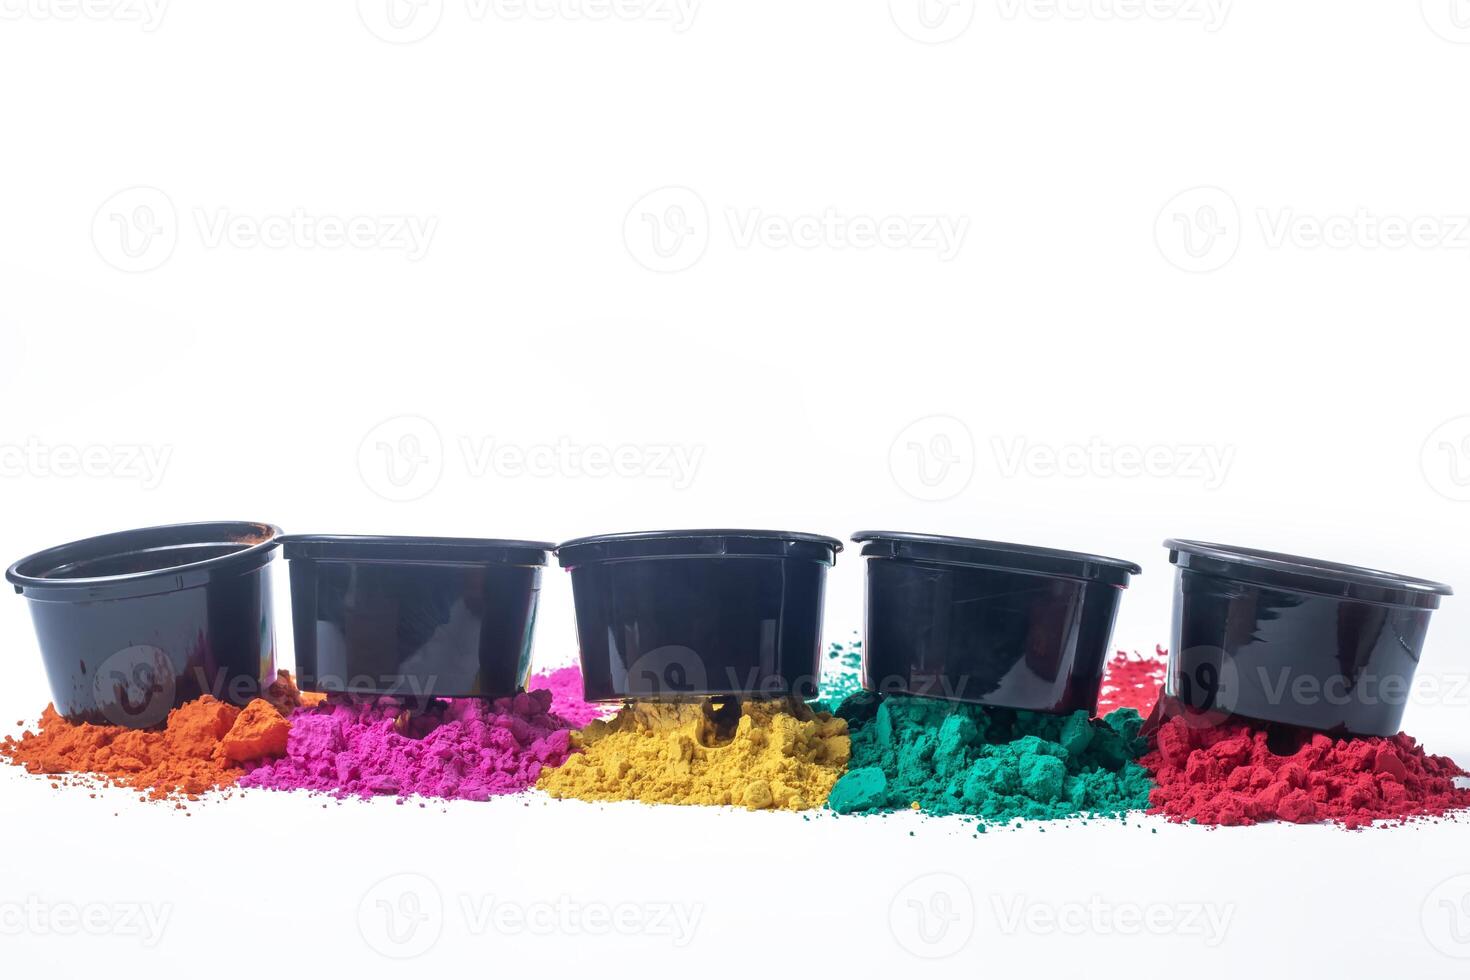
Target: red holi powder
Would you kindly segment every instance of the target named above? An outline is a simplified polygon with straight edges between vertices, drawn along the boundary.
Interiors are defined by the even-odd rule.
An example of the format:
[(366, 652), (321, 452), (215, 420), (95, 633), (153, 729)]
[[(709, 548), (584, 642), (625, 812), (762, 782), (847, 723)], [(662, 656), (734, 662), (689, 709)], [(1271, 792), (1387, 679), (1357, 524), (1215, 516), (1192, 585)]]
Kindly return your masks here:
[(1152, 655), (1141, 655), (1120, 650), (1107, 662), (1096, 714), (1102, 716), (1118, 708), (1131, 707), (1147, 718), (1159, 696), (1165, 675), (1168, 653), (1158, 645)]
[(1470, 788), (1457, 788), (1455, 778), (1470, 776), (1451, 759), (1426, 753), (1411, 736), (1341, 738), (1281, 725), (1269, 725), (1191, 714), (1166, 698), (1150, 720), (1152, 750), (1140, 760), (1158, 784), (1150, 795), (1150, 813), (1166, 815), (1171, 821), (1218, 825), (1245, 825), (1275, 820), (1299, 823), (1332, 822), (1353, 830), (1380, 820), (1400, 823), (1470, 808)]

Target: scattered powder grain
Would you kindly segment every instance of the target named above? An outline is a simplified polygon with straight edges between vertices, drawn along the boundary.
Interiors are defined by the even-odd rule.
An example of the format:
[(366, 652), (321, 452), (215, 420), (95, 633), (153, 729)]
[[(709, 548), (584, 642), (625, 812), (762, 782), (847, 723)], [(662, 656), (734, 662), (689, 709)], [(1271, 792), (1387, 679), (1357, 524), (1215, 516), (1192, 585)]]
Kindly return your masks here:
[(257, 698), (243, 710), (207, 695), (171, 710), (162, 730), (139, 730), (116, 726), (69, 723), (49, 704), (41, 717), (39, 730), (0, 741), (0, 755), (33, 773), (65, 778), (57, 781), (96, 786), (100, 782), (135, 789), (154, 801), (181, 796), (195, 798), (205, 791), (233, 786), (244, 772), (242, 765), (284, 750), (290, 723), (271, 704)]
[(600, 801), (637, 800), (649, 803), (742, 806), (752, 810), (771, 809), (801, 810), (822, 806), (847, 762), (850, 749), (846, 722), (794, 700), (740, 702), (720, 697), (691, 703), (631, 702), (609, 721), (594, 721), (574, 737), (574, 745), (583, 749), (559, 768), (544, 769), (538, 785), (553, 797)]
[(1334, 822), (1353, 830), (1380, 820), (1402, 823), (1414, 818), (1433, 817), (1470, 807), (1470, 790), (1455, 785), (1468, 774), (1448, 758), (1428, 754), (1410, 736), (1339, 738), (1279, 725), (1263, 725), (1233, 720), (1207, 725), (1175, 705), (1165, 705), (1153, 734), (1154, 749), (1142, 761), (1158, 783), (1151, 796), (1152, 810), (1175, 821), (1217, 825), (1243, 825), (1276, 820), (1298, 823)]
[(828, 803), (835, 812), (844, 813), (917, 809), (935, 815), (960, 814), (999, 824), (1020, 819), (1053, 819), (1090, 815), (1116, 815), (1148, 806), (1150, 783), (1147, 773), (1135, 760), (1146, 748), (1137, 711), (1117, 710), (1100, 722), (1081, 712), (1058, 716), (904, 696), (881, 697), (863, 693), (845, 701), (840, 712), (851, 729), (852, 757), (849, 771), (836, 783)]

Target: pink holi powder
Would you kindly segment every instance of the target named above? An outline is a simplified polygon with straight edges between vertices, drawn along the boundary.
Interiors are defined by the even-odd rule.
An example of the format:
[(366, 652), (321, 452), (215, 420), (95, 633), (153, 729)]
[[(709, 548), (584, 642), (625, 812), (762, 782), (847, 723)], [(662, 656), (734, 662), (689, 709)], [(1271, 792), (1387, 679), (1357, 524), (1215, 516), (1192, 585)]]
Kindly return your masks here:
[(551, 712), (579, 729), (596, 719), (607, 717), (613, 707), (583, 700), (583, 680), (578, 666), (568, 666), (538, 673), (532, 677), (529, 685), (530, 689), (542, 688), (550, 691), (553, 698)]
[(1159, 696), (1166, 669), (1168, 652), (1158, 645), (1152, 655), (1142, 655), (1119, 650), (1107, 664), (1098, 702), (1097, 715), (1101, 716), (1118, 708), (1133, 707), (1146, 717), (1150, 712)]
[(542, 690), (486, 703), (477, 699), (438, 700), (423, 712), (409, 712), (396, 700), (383, 697), (365, 705), (339, 700), (293, 714), (286, 756), (253, 769), (240, 779), (241, 786), (318, 791), (341, 797), (388, 795), (480, 800), (533, 787), (543, 765), (560, 766), (570, 753), (569, 725), (547, 711), (553, 701), (549, 691)]

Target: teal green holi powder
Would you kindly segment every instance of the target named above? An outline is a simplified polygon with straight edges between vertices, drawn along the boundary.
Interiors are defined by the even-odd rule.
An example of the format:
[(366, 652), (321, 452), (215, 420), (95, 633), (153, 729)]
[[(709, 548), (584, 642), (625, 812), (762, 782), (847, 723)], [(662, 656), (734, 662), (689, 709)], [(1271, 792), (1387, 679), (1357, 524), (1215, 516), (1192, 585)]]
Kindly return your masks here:
[(862, 691), (861, 672), (862, 640), (853, 640), (845, 644), (832, 642), (822, 664), (817, 700), (810, 702), (813, 710), (835, 712), (845, 699)]
[(829, 808), (839, 813), (892, 811), (914, 807), (935, 815), (964, 814), (999, 823), (1022, 819), (1042, 820), (1091, 815), (1114, 815), (1147, 807), (1151, 780), (1136, 760), (1147, 748), (1139, 734), (1143, 721), (1133, 708), (1118, 709), (1099, 722), (1083, 712), (1059, 716), (904, 696), (881, 697), (860, 692), (844, 701), (837, 713), (848, 720), (853, 748), (849, 771), (838, 781), (829, 797)]

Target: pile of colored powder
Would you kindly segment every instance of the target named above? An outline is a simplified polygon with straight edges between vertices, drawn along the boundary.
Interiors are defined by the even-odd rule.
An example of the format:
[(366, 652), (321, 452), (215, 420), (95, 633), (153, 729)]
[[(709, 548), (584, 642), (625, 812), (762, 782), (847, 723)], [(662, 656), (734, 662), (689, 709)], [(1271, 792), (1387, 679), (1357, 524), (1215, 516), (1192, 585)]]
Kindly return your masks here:
[(817, 699), (811, 703), (814, 710), (834, 713), (846, 698), (862, 690), (861, 675), (862, 641), (855, 639), (846, 643), (832, 642), (821, 667)]
[(1148, 716), (1160, 694), (1166, 671), (1168, 652), (1157, 644), (1153, 655), (1141, 655), (1120, 650), (1107, 662), (1096, 714), (1103, 715), (1112, 710), (1126, 707), (1136, 709), (1141, 715)]
[(1153, 736), (1154, 749), (1142, 761), (1158, 783), (1151, 796), (1152, 811), (1175, 821), (1217, 825), (1244, 825), (1276, 820), (1299, 823), (1334, 822), (1353, 830), (1379, 820), (1402, 823), (1414, 818), (1433, 817), (1470, 807), (1470, 789), (1457, 787), (1455, 780), (1468, 774), (1448, 758), (1428, 754), (1407, 734), (1384, 737), (1339, 738), (1277, 725), (1268, 726), (1229, 721), (1213, 726), (1195, 722), (1181, 712), (1160, 722)]
[(543, 771), (538, 785), (553, 797), (601, 801), (636, 800), (651, 803), (742, 806), (751, 809), (802, 810), (823, 805), (849, 758), (847, 723), (794, 699), (744, 702), (721, 698), (688, 703), (632, 702), (609, 721), (594, 721), (574, 737), (582, 752), (571, 756), (562, 767)]
[(39, 730), (0, 741), (0, 755), (33, 773), (57, 777), (56, 784), (66, 782), (84, 786), (104, 783), (131, 788), (154, 800), (182, 796), (192, 799), (205, 791), (233, 786), (244, 773), (244, 766), (286, 751), (289, 724), (280, 711), (266, 700), (255, 699), (242, 709), (206, 695), (172, 710), (162, 730), (139, 730), (116, 726), (69, 723), (49, 704), (41, 717)]
[(998, 824), (1019, 819), (1053, 819), (1091, 815), (1115, 815), (1147, 806), (1151, 784), (1145, 769), (1135, 761), (1148, 745), (1140, 735), (1142, 719), (1133, 709), (1120, 709), (1099, 722), (1082, 711), (1060, 716), (911, 697), (862, 694), (845, 701), (840, 713), (850, 724), (852, 744), (851, 768), (835, 785), (828, 804), (836, 813), (879, 812), (911, 808), (938, 815), (965, 814)]
[(335, 696), (319, 707), (294, 713), (285, 756), (252, 769), (240, 782), (241, 786), (318, 791), (340, 797), (386, 795), (482, 800), (527, 789), (534, 784), (544, 765), (561, 765), (570, 751), (568, 722), (550, 712), (554, 695), (545, 689), (488, 702), (472, 698), (434, 700), (421, 710), (413, 710), (400, 700), (383, 696), (365, 704)]
[(597, 719), (605, 717), (612, 711), (610, 706), (599, 703), (590, 703), (584, 700), (582, 675), (578, 666), (568, 666), (538, 673), (531, 678), (529, 689), (547, 689), (552, 695), (551, 712), (573, 727), (581, 727)]

